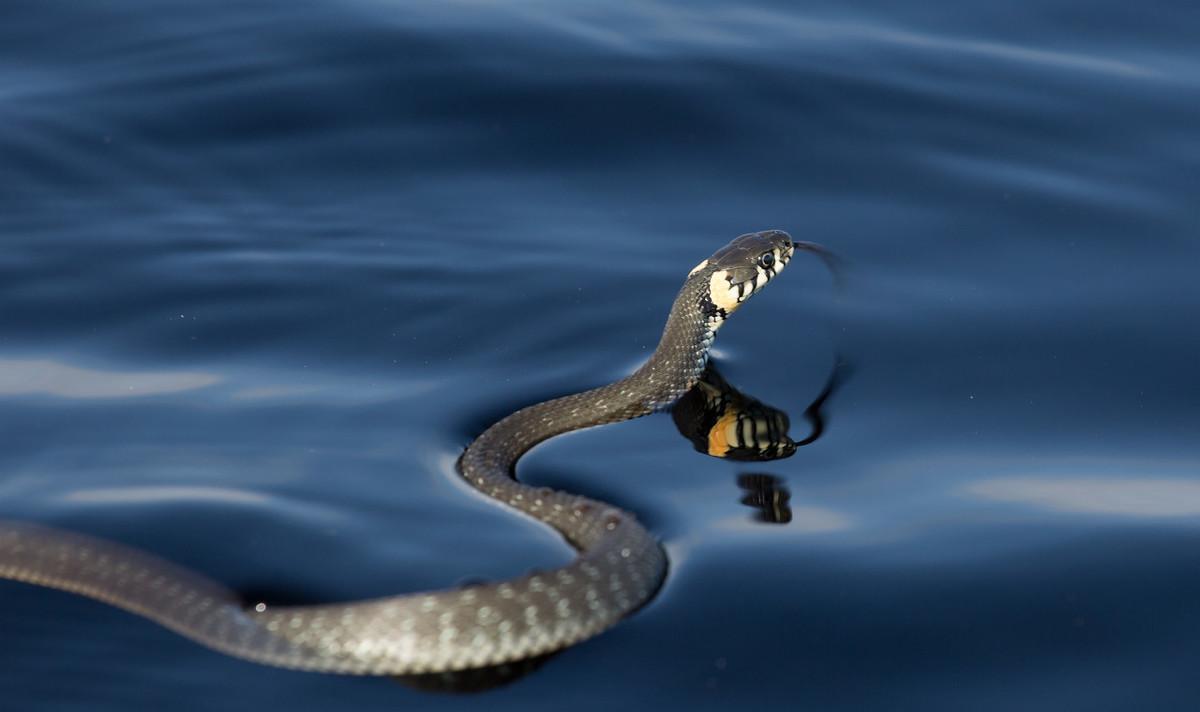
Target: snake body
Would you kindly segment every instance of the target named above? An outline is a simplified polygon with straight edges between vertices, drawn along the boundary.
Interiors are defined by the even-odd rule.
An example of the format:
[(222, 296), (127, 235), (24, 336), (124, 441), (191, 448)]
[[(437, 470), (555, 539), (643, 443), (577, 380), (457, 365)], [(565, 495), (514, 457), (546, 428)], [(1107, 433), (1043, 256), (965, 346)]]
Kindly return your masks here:
[(602, 632), (653, 597), (666, 574), (667, 556), (655, 538), (630, 513), (583, 496), (520, 484), (512, 475), (518, 458), (537, 443), (572, 430), (636, 418), (668, 406), (691, 388), (703, 372), (715, 333), (727, 317), (780, 271), (798, 248), (807, 248), (779, 230), (744, 234), (694, 268), (675, 299), (660, 342), (650, 359), (632, 375), (602, 387), (528, 406), (496, 422), (469, 444), (459, 464), (465, 481), (483, 493), (556, 529), (580, 554), (570, 565), (501, 582), (340, 604), (289, 607), (247, 606), (233, 591), (201, 575), (129, 547), (65, 531), (28, 524), (0, 522), (0, 577), (75, 592), (141, 615), (213, 649), (250, 661), (295, 669), (350, 674), (412, 674), (470, 669), (526, 659), (566, 647)]

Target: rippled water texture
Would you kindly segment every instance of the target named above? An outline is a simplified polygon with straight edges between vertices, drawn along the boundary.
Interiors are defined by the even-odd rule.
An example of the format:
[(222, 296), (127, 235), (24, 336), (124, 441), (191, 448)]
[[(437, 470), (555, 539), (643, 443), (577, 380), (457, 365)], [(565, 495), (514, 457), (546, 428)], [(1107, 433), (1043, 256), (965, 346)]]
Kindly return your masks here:
[(841, 357), (849, 375), (826, 404), (826, 433), (788, 459), (753, 464), (702, 456), (665, 414), (552, 440), (521, 463), (526, 480), (603, 497), (635, 511), (665, 541), (673, 568), (658, 599), (613, 631), (556, 657), (516, 683), (473, 697), (425, 693), (386, 679), (355, 679), (277, 671), (225, 658), (104, 605), (25, 585), (0, 583), (0, 692), (5, 710), (165, 709), (715, 709), (1108, 710), (1193, 708), (1200, 655), (1199, 225), (1200, 19), (1195, 3), (846, 3), (562, 2), (196, 2), (5, 0), (0, 12), (0, 515), (112, 538), (195, 568), (253, 597), (304, 602), (361, 598), (513, 575), (570, 559), (556, 536), (470, 493), (452, 474), (456, 455), (489, 421), (517, 406), (628, 374), (653, 348), (671, 299), (689, 268), (738, 233), (775, 226), (832, 247), (847, 264), (840, 291), (818, 260), (799, 261), (721, 331), (716, 360), (729, 384), (790, 414), (795, 427)]

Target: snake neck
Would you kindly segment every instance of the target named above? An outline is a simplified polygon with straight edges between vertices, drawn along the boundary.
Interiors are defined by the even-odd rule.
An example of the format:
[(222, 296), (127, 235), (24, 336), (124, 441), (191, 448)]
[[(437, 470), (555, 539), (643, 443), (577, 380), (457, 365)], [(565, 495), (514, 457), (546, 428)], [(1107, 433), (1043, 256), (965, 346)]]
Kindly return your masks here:
[(706, 274), (687, 280), (675, 299), (659, 342), (653, 354), (636, 372), (624, 380), (627, 390), (641, 394), (641, 405), (647, 413), (669, 406), (694, 386), (704, 371), (715, 335), (724, 319), (724, 315), (713, 309), (709, 297)]
[(636, 418), (667, 407), (694, 386), (706, 366), (710, 347), (724, 318), (705, 308), (708, 292), (706, 279), (692, 278), (686, 282), (674, 301), (658, 345), (649, 359), (631, 375), (607, 385), (543, 402), (521, 409), (494, 424), (469, 445), (461, 462), (463, 473), (475, 485), (480, 473), (501, 473), (509, 477), (517, 460), (526, 451), (546, 439), (578, 429)]

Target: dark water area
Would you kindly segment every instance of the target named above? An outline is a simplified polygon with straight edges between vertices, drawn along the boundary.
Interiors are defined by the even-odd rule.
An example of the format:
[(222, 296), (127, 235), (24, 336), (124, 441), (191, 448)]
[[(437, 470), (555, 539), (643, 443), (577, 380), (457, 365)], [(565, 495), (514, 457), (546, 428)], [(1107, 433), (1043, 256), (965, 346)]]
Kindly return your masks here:
[[(131, 615), (82, 598), (16, 583), (0, 582), (0, 695), (6, 710), (645, 709), (1186, 710), (1200, 701), (1200, 279), (1200, 11), (1195, 3), (775, 3), (191, 2), (6, 0), (0, 21), (0, 516), (99, 535), (154, 552), (248, 593), (284, 602), (349, 600), (507, 577), (570, 560), (557, 535), (471, 493), (453, 473), (457, 455), (486, 424), (515, 407), (626, 376), (653, 350), (672, 298), (690, 268), (739, 233), (775, 227), (829, 246), (845, 263), (840, 286), (817, 259), (800, 259), (721, 330), (714, 359), (730, 385), (791, 415), (794, 429), (840, 359), (849, 374), (825, 404), (825, 433), (787, 459), (746, 463), (703, 456), (664, 414), (552, 439), (521, 460), (524, 480), (599, 496), (635, 512), (665, 543), (672, 569), (658, 598), (612, 631), (557, 656), (513, 684), (470, 696), (422, 692), (393, 681), (305, 674), (262, 667), (216, 654)], [(748, 486), (782, 488), (791, 521), (765, 518)]]

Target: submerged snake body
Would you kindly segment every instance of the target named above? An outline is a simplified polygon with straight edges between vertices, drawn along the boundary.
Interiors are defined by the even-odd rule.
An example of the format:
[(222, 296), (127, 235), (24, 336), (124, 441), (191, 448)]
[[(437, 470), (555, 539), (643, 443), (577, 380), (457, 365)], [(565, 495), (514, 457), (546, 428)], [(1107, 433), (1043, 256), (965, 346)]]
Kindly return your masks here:
[(714, 335), (726, 317), (782, 269), (799, 246), (780, 230), (743, 235), (693, 269), (675, 300), (660, 342), (652, 357), (632, 375), (602, 387), (529, 406), (496, 422), (469, 445), (459, 462), (463, 476), (475, 489), (556, 529), (581, 553), (568, 566), (496, 583), (340, 604), (289, 607), (245, 606), (234, 592), (200, 575), (128, 547), (59, 530), (14, 523), (0, 523), (0, 576), (78, 593), (139, 614), (216, 650), (255, 662), (298, 669), (353, 674), (406, 674), (468, 669), (521, 660), (563, 648), (601, 632), (653, 597), (666, 572), (666, 556), (656, 539), (627, 512), (581, 496), (522, 484), (511, 476), (519, 456), (541, 441), (568, 431), (635, 418), (667, 406), (692, 387), (703, 371)]

